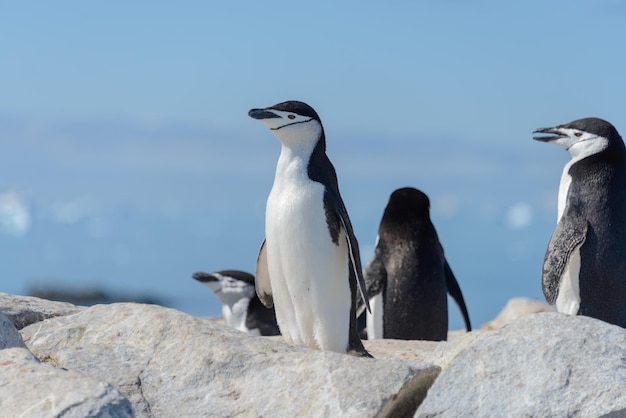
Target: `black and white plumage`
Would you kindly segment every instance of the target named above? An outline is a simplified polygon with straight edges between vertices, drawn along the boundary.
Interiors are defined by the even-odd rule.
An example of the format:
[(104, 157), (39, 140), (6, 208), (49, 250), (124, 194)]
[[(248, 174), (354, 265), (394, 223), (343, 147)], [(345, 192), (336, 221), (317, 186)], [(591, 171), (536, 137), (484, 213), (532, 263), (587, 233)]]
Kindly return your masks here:
[(225, 324), (238, 330), (256, 335), (271, 336), (280, 334), (276, 320), (274, 309), (265, 307), (261, 302), (255, 291), (254, 276), (246, 272), (235, 270), (225, 270), (211, 273), (199, 272), (193, 273), (193, 278), (211, 289), (215, 294), (222, 304), (222, 314)]
[(336, 172), (326, 153), (325, 133), (320, 118), (313, 108), (299, 101), (287, 101), (267, 108), (250, 110), (249, 116), (264, 123), (281, 142), (281, 150), (277, 165), (273, 186), (267, 201), (265, 226), (266, 238), (261, 247), (257, 263), (256, 288), (261, 301), (267, 306), (275, 306), (277, 320), (282, 334), (287, 342), (309, 347), (369, 357), (358, 336), (356, 318), (356, 304), (357, 286), (364, 294), (365, 288), (360, 261), (359, 249), (348, 214), (338, 188)]
[(564, 167), (559, 189), (557, 225), (549, 243), (542, 270), (542, 285), (544, 294), (548, 302), (555, 305), (558, 311), (573, 315), (583, 315), (592, 317), (626, 328), (626, 150), (622, 139), (613, 125), (604, 120), (596, 118), (585, 118), (554, 127), (538, 129), (534, 134), (549, 134), (534, 136), (535, 140), (557, 144), (567, 150), (572, 158)]
[(430, 204), (427, 195), (415, 188), (401, 188), (393, 192), (384, 211), (380, 225), (374, 254), (365, 269), (365, 278), (373, 314), (368, 315), (367, 331), (369, 339), (386, 338), (412, 340), (446, 340), (448, 331), (448, 317), (447, 294), (451, 295), (458, 305), (463, 316), (467, 330), (471, 332), (471, 324), (463, 296), (457, 281), (446, 259), (435, 229), (430, 218)]

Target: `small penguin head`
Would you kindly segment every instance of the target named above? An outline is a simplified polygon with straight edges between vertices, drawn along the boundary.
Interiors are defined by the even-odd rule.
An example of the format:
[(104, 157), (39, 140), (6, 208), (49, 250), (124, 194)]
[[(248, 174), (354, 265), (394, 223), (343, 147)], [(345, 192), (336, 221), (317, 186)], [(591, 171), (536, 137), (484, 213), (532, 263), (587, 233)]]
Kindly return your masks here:
[(251, 298), (255, 295), (254, 277), (248, 273), (236, 271), (220, 271), (222, 272), (207, 273), (199, 272), (194, 274), (192, 277), (211, 289), (222, 303), (228, 305), (235, 303), (242, 298)]
[(378, 235), (384, 243), (390, 244), (395, 247), (394, 251), (408, 251), (415, 248), (412, 243), (421, 242), (425, 245), (430, 245), (429, 241), (421, 241), (420, 237), (428, 236), (434, 231), (430, 217), (430, 201), (426, 194), (414, 188), (408, 187), (404, 187), (396, 190), (392, 193), (386, 206), (379, 226)]
[(535, 140), (557, 144), (569, 152), (573, 158), (578, 160), (603, 151), (607, 149), (611, 146), (622, 148), (624, 147), (623, 142), (619, 134), (612, 124), (604, 120), (597, 118), (584, 118), (559, 126), (548, 128), (541, 128), (534, 131), (534, 135), (540, 133), (549, 135), (538, 135), (533, 137)]
[(391, 217), (403, 221), (410, 219), (429, 219), (430, 203), (429, 199), (426, 194), (419, 190), (411, 187), (396, 189), (391, 195), (384, 212), (384, 217)]
[(313, 108), (303, 102), (295, 101), (287, 101), (262, 109), (253, 109), (248, 112), (249, 116), (262, 122), (274, 133), (283, 144), (288, 146), (309, 145), (312, 141), (314, 145), (323, 133), (323, 128), (319, 117)]

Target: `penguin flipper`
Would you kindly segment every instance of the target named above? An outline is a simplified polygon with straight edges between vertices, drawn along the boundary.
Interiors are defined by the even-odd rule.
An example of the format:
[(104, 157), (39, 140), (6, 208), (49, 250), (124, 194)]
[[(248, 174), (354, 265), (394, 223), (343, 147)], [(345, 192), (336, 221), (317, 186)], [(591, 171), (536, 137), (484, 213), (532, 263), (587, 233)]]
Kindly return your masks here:
[(361, 264), (358, 243), (355, 237), (345, 206), (338, 193), (329, 193), (328, 188), (324, 198), (324, 203), (330, 235), (337, 243), (336, 239), (339, 235), (339, 228), (341, 227), (345, 234), (348, 247), (349, 258), (348, 263), (349, 276), (348, 279), (352, 295), (349, 324), (349, 336), (348, 347), (346, 347), (346, 352), (351, 355), (362, 357), (372, 357), (364, 347), (359, 335), (357, 308), (358, 295), (357, 287), (368, 311), (371, 312)]
[[(374, 254), (364, 269), (363, 272), (368, 300), (381, 293), (387, 282), (387, 272), (382, 257), (382, 251), (377, 244)], [(359, 293), (357, 313), (359, 316), (365, 309), (365, 305), (360, 294)]]
[(445, 272), (446, 282), (448, 292), (457, 304), (462, 314), (465, 324), (467, 333), (472, 330), (470, 319), (469, 316), (462, 292), (458, 283), (446, 259), (444, 268)]
[(586, 219), (570, 207), (561, 218), (557, 225), (548, 245), (544, 260), (542, 271), (542, 289), (548, 303), (555, 304), (562, 276), (569, 263), (570, 258), (573, 252), (585, 242), (588, 230), (588, 223)]
[[(346, 348), (346, 352), (351, 355), (359, 357), (373, 357), (365, 348), (361, 340), (362, 333), (366, 334), (365, 311), (360, 316), (356, 314), (356, 300), (353, 299), (350, 310), (349, 331), (349, 336), (348, 345)], [(358, 293), (355, 288), (357, 284), (354, 275), (353, 269), (349, 268), (350, 284), (351, 291), (353, 295)]]
[(268, 267), (267, 261), (266, 240), (264, 239), (260, 249), (257, 261), (255, 277), (255, 282), (256, 292), (263, 305), (269, 308), (273, 308), (273, 300), (272, 291)]
[[(367, 296), (367, 291), (361, 263), (359, 247), (349, 218), (344, 203), (338, 195), (332, 200), (331, 207), (340, 221), (341, 226), (347, 238), (348, 249), (350, 261), (350, 265), (356, 277), (359, 290), (368, 311), (371, 312), (371, 310)], [(326, 193), (326, 198), (328, 197), (328, 193)]]

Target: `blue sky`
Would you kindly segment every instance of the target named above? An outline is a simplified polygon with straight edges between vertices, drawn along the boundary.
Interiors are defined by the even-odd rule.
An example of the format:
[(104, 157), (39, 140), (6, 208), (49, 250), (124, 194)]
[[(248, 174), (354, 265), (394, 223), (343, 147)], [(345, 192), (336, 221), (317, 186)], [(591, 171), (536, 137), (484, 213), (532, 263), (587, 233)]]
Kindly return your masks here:
[[(300, 4), (289, 2), (122, 2), (0, 2), (0, 292), (25, 293), (32, 284), (56, 283), (74, 287), (97, 283), (116, 292), (147, 292), (165, 297), (172, 305), (197, 315), (218, 314), (214, 296), (190, 278), (192, 271), (234, 268), (253, 271), (258, 246), (263, 237), (264, 203), (270, 188), (280, 144), (264, 126), (247, 117), (247, 110), (291, 99), (306, 101), (318, 111), (324, 124), (332, 161), (366, 261), (373, 249), (377, 226), (388, 196), (396, 187), (419, 187), (432, 198), (434, 222), (465, 296), (475, 326), (491, 319), (511, 296), (541, 297), (539, 269), (556, 216), (556, 195), (560, 173), (568, 157), (563, 150), (531, 140), (531, 130), (589, 116), (606, 118), (624, 133), (626, 1), (574, 1), (506, 3), (493, 1), (363, 2)], [(460, 327), (461, 321), (453, 316), (450, 325)]]

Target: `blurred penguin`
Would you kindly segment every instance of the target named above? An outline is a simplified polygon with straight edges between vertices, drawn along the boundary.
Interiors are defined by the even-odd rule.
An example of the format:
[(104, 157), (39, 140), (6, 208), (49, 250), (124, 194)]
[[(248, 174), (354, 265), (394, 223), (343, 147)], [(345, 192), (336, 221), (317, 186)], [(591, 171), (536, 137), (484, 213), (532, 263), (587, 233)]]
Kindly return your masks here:
[(235, 270), (226, 270), (212, 273), (198, 272), (193, 274), (193, 278), (210, 288), (215, 294), (222, 304), (222, 314), (225, 324), (238, 330), (256, 335), (269, 336), (280, 335), (273, 308), (267, 308), (262, 304), (255, 291), (254, 276), (246, 272)]
[(372, 314), (367, 314), (367, 333), (369, 339), (383, 338), (413, 340), (446, 340), (448, 331), (448, 317), (447, 296), (448, 292), (459, 306), (464, 319), (467, 331), (471, 331), (470, 320), (461, 290), (448, 263), (429, 214), (430, 203), (426, 194), (414, 188), (401, 188), (393, 192), (385, 209), (379, 228), (374, 255), (367, 265), (364, 272)]

